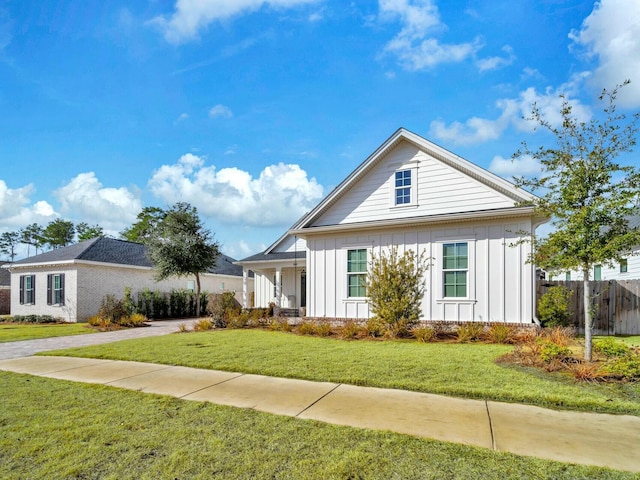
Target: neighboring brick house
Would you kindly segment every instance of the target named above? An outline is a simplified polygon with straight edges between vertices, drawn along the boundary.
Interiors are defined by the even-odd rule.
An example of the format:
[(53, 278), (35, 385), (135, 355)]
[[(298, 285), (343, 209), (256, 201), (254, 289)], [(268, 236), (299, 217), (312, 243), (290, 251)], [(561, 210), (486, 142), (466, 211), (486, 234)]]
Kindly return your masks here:
[[(195, 289), (195, 277), (175, 277), (159, 282), (155, 281), (153, 267), (146, 254), (145, 246), (137, 243), (103, 237), (99, 237), (47, 252), (6, 265), (11, 273), (11, 315), (44, 314), (60, 317), (69, 322), (85, 321), (96, 314), (105, 295), (110, 294), (122, 299), (126, 287), (130, 287), (134, 293), (147, 289), (167, 292), (173, 289)], [(247, 289), (253, 290), (253, 278), (243, 278), (242, 268), (233, 264), (235, 260), (220, 253), (215, 269), (201, 275), (201, 289), (210, 293), (226, 291), (242, 292), (244, 282)]]
[(11, 281), (11, 276), (9, 271), (5, 268), (0, 268), (0, 315), (6, 315), (10, 313), (10, 303)]

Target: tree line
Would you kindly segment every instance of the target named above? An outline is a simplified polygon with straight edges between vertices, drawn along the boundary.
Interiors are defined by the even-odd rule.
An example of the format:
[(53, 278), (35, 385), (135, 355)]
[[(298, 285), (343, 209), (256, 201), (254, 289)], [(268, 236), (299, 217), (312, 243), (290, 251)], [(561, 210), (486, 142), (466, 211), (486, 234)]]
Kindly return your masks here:
[(43, 227), (37, 223), (33, 223), (17, 231), (11, 231), (0, 234), (0, 253), (7, 256), (11, 261), (15, 261), (16, 251), (19, 245), (22, 244), (27, 246), (27, 255), (30, 256), (32, 246), (35, 254), (47, 247), (54, 249), (66, 246), (78, 241), (78, 242), (105, 235), (103, 229), (100, 225), (90, 225), (85, 222), (81, 222), (76, 225), (73, 222), (61, 219), (55, 219)]

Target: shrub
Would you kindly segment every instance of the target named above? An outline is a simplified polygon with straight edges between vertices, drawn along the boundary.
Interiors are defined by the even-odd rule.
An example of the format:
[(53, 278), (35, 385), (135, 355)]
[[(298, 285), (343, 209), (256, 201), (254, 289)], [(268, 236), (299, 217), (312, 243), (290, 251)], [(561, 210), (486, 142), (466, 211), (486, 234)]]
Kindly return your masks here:
[(357, 338), (364, 329), (354, 322), (352, 321), (348, 321), (338, 329), (338, 333), (340, 337), (344, 339)]
[(302, 323), (298, 325), (297, 330), (298, 333), (302, 335), (313, 335), (316, 333), (316, 329), (314, 324), (310, 322), (304, 321)]
[(421, 312), (421, 304), (425, 289), (424, 274), (427, 269), (424, 252), (418, 256), (411, 250), (406, 250), (401, 257), (396, 246), (392, 246), (387, 254), (381, 253), (379, 257), (373, 254), (369, 270), (366, 279), (367, 296), (374, 316), (387, 327), (385, 331), (398, 336), (413, 326), (419, 319)]
[(483, 323), (470, 322), (461, 324), (458, 328), (457, 331), (458, 342), (465, 343), (471, 341), (478, 340), (482, 334), (484, 327)]
[(426, 343), (430, 342), (435, 339), (435, 330), (430, 327), (416, 327), (411, 330), (412, 335), (416, 338), (417, 342)]
[(583, 362), (576, 363), (567, 365), (570, 372), (571, 372), (576, 380), (583, 381), (589, 381), (593, 382), (604, 379), (606, 375), (600, 371), (599, 365), (595, 363)]
[(207, 318), (201, 318), (194, 322), (193, 326), (193, 330), (197, 332), (200, 331), (205, 331), (210, 330), (214, 328), (214, 323), (211, 319)]
[(554, 361), (558, 361), (563, 362), (571, 357), (572, 353), (571, 349), (566, 346), (562, 346), (552, 342), (548, 341), (542, 343), (540, 354), (540, 358), (546, 363), (550, 363)]
[(315, 325), (315, 334), (321, 337), (327, 337), (331, 335), (332, 329), (331, 325), (332, 324), (323, 322), (324, 323), (319, 323)]
[(56, 317), (49, 315), (38, 315), (33, 314), (29, 315), (16, 315), (7, 317), (6, 320), (7, 321), (15, 323), (30, 323), (39, 324), (62, 323), (66, 323), (62, 318)]
[(636, 355), (626, 355), (628, 356), (614, 358), (612, 359), (602, 366), (602, 371), (619, 378), (630, 380), (636, 380), (640, 379), (640, 356)]
[(562, 285), (558, 285), (549, 288), (547, 292), (540, 297), (538, 304), (538, 315), (543, 326), (548, 327), (562, 326), (565, 327), (570, 325), (571, 313), (569, 309), (569, 301), (573, 292)]
[(411, 337), (411, 331), (412, 325), (416, 322), (410, 322), (405, 319), (400, 319), (399, 321), (389, 324), (385, 325), (383, 337), (386, 339), (390, 339), (406, 337)]
[(107, 294), (102, 300), (101, 305), (98, 311), (98, 317), (108, 321), (112, 324), (119, 324), (121, 318), (126, 317), (128, 313), (125, 308), (124, 302), (113, 295)]
[(225, 328), (230, 316), (238, 314), (241, 310), (240, 304), (236, 301), (234, 292), (223, 292), (222, 294), (216, 295), (210, 309), (212, 320), (217, 328)]
[(607, 358), (621, 357), (627, 355), (631, 353), (631, 348), (627, 345), (621, 342), (617, 341), (612, 337), (606, 337), (602, 339), (596, 340), (593, 344), (593, 348), (594, 352), (598, 353)]
[(373, 317), (368, 320), (367, 321), (364, 328), (368, 336), (375, 337), (380, 337), (384, 334), (385, 330), (385, 326), (383, 322), (377, 317)]
[(244, 311), (238, 312), (234, 310), (228, 309), (226, 316), (227, 320), (226, 324), (226, 328), (234, 329), (243, 328), (247, 326), (249, 322), (249, 311)]
[(551, 328), (546, 328), (541, 331), (540, 337), (546, 340), (559, 346), (567, 347), (573, 343), (576, 337), (576, 329), (573, 327), (565, 327), (558, 326)]
[(288, 322), (286, 318), (277, 318), (273, 317), (269, 323), (268, 326), (270, 330), (287, 332), (291, 332), (293, 328)]
[(514, 338), (514, 327), (501, 323), (495, 322), (491, 323), (486, 333), (487, 339), (492, 343), (505, 344), (512, 343)]
[(148, 319), (144, 315), (137, 313), (135, 313), (130, 315), (126, 316), (120, 318), (117, 323), (121, 326), (128, 327), (138, 327), (143, 326)]
[(180, 323), (178, 326), (178, 333), (185, 333), (189, 331), (186, 323)]
[(110, 328), (111, 324), (110, 320), (106, 319), (103, 318), (98, 315), (97, 315), (90, 317), (87, 321), (89, 325), (100, 328), (100, 329), (104, 329), (108, 330)]

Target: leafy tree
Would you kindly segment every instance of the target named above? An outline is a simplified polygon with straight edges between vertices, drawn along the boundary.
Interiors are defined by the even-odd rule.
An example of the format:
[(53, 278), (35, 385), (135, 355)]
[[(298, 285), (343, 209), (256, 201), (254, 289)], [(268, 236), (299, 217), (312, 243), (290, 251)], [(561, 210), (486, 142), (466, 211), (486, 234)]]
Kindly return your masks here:
[(75, 231), (74, 224), (70, 221), (66, 221), (61, 219), (57, 219), (50, 222), (45, 228), (42, 233), (42, 241), (54, 249), (69, 245), (73, 242)]
[(640, 196), (640, 172), (636, 167), (619, 163), (616, 159), (620, 154), (631, 151), (636, 142), (637, 124), (640, 114), (636, 112), (629, 120), (625, 115), (616, 112), (616, 98), (620, 85), (611, 90), (603, 90), (599, 100), (606, 102), (603, 118), (581, 123), (572, 113), (572, 107), (563, 96), (561, 112), (562, 125), (554, 127), (534, 104), (531, 119), (555, 137), (555, 146), (532, 149), (525, 143), (513, 158), (526, 154), (539, 161), (542, 166), (541, 176), (532, 179), (518, 178), (516, 184), (543, 193), (533, 204), (538, 215), (551, 218), (555, 230), (544, 238), (534, 239), (531, 260), (549, 271), (579, 270), (583, 273), (585, 324), (585, 360), (592, 361), (592, 347), (593, 302), (589, 286), (590, 274), (594, 265), (618, 262), (631, 251), (632, 246), (640, 244), (640, 230), (629, 226), (629, 216), (637, 213), (637, 203)]
[(26, 244), (28, 248), (27, 255), (30, 256), (30, 247), (34, 246), (35, 250), (35, 254), (37, 254), (39, 248), (41, 248), (43, 244), (42, 235), (43, 230), (41, 226), (36, 223), (33, 223), (20, 230), (21, 239), (21, 243)]
[(84, 222), (80, 222), (76, 227), (76, 232), (78, 241), (82, 241), (104, 236), (104, 232), (102, 227), (98, 224), (91, 226)]
[(122, 238), (129, 241), (145, 243), (145, 241), (163, 219), (167, 213), (164, 210), (158, 207), (144, 207), (142, 211), (137, 216), (138, 221), (120, 233)]
[(194, 275), (196, 279), (196, 313), (200, 314), (200, 295), (201, 289), (200, 274), (215, 266), (219, 253), (219, 245), (213, 240), (211, 232), (203, 227), (196, 208), (187, 203), (179, 202), (165, 212), (162, 218), (145, 237), (144, 242), (148, 249), (148, 254), (156, 272), (156, 279), (161, 280), (174, 276), (181, 276)]
[(388, 251), (377, 256), (373, 254), (367, 276), (366, 286), (369, 303), (376, 319), (383, 323), (384, 327), (389, 331), (397, 333), (408, 328), (419, 320), (421, 312), (421, 302), (425, 291), (424, 274), (428, 267), (424, 254), (418, 255), (411, 250), (404, 251), (403, 255), (399, 255), (397, 246), (392, 246)]
[(14, 260), (16, 255), (15, 250), (17, 246), (20, 242), (20, 232), (5, 232), (0, 235), (0, 252), (10, 257), (12, 263)]

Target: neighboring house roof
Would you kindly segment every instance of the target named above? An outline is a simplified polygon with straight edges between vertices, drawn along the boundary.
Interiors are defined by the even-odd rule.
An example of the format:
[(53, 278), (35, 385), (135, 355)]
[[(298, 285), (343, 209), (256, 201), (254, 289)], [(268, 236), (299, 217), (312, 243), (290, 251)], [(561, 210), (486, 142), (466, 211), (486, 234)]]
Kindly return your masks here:
[(0, 288), (3, 287), (10, 287), (11, 283), (11, 275), (8, 269), (0, 267)]
[[(537, 197), (494, 174), (423, 138), (401, 127), (390, 137), (312, 210), (295, 223), (289, 231), (288, 234), (303, 234), (328, 210), (360, 180), (378, 164), (393, 149), (402, 142), (407, 142), (422, 150), (450, 167), (459, 171), (511, 199), (516, 203), (527, 203), (532, 201)], [(458, 221), (462, 217), (485, 216), (494, 213), (490, 211), (478, 211), (451, 215), (453, 221)], [(427, 221), (448, 221), (447, 215), (434, 215)], [(390, 222), (390, 226), (404, 222), (410, 217)], [(531, 209), (531, 207), (510, 207), (511, 211)], [(420, 217), (414, 217), (410, 219), (413, 223)], [(351, 227), (356, 225), (351, 223)], [(502, 211), (507, 209), (498, 209)]]
[[(146, 254), (146, 248), (143, 244), (105, 237), (98, 237), (65, 247), (60, 248), (14, 262), (10, 267), (23, 267), (37, 265), (81, 262), (90, 262), (151, 268), (153, 266)], [(212, 274), (242, 276), (242, 268), (233, 264), (234, 259), (221, 253), (218, 258), (216, 267), (207, 271)]]

